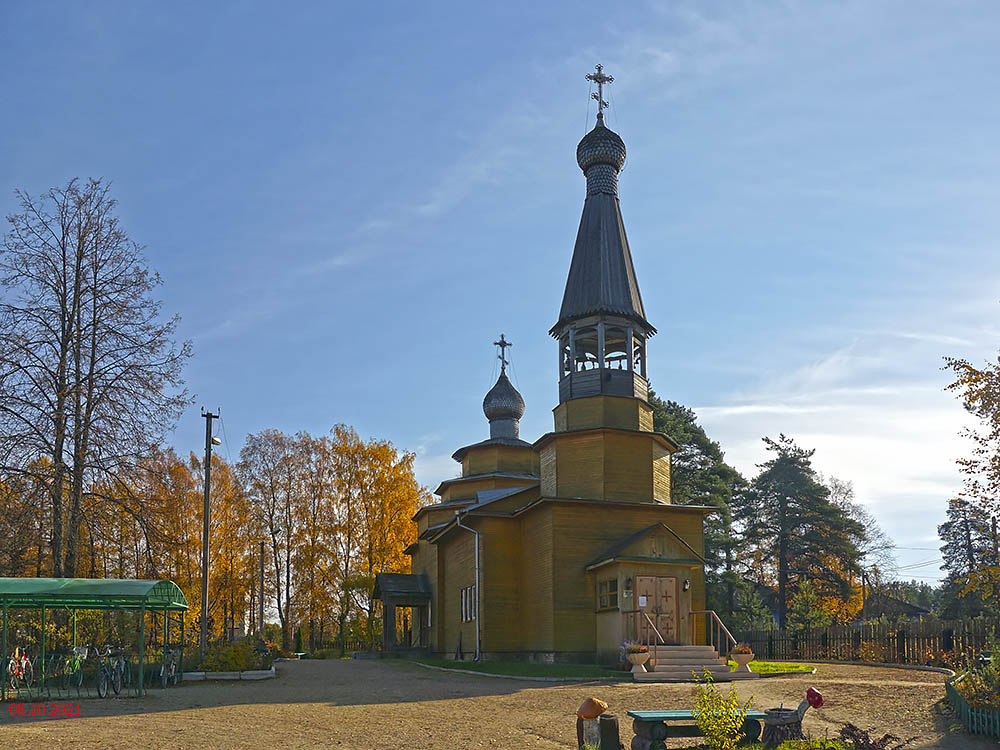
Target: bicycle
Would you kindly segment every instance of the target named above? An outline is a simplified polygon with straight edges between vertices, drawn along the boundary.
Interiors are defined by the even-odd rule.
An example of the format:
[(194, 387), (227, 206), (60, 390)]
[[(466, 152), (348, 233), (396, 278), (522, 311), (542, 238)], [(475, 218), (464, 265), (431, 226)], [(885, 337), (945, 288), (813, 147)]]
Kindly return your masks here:
[(62, 687), (67, 691), (70, 687), (75, 686), (79, 692), (83, 682), (83, 663), (88, 654), (88, 646), (79, 646), (74, 648), (66, 655), (62, 670)]
[(176, 687), (178, 679), (178, 663), (180, 652), (179, 648), (173, 648), (168, 651), (160, 670), (161, 688), (166, 688), (168, 683)]
[(11, 688), (17, 690), (23, 687), (30, 689), (33, 683), (34, 675), (34, 668), (31, 660), (19, 646), (11, 657), (7, 666), (7, 672)]
[(98, 697), (104, 699), (108, 694), (109, 685), (117, 696), (121, 690), (121, 674), (117, 669), (112, 666), (111, 658), (113, 655), (110, 645), (104, 653), (98, 652), (99, 661), (98, 670), (96, 676), (96, 685)]
[[(119, 673), (121, 686), (127, 689), (131, 686), (132, 674), (131, 663), (124, 649), (120, 646), (114, 648), (112, 668)], [(109, 650), (113, 647), (108, 646)]]

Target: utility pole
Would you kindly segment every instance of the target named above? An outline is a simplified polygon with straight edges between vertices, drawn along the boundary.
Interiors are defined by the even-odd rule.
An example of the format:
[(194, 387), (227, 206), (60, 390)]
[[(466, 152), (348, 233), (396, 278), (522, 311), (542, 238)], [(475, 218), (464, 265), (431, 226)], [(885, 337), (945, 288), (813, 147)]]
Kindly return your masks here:
[(220, 417), (221, 410), (217, 410), (218, 414), (213, 414), (202, 409), (202, 415), (206, 420), (206, 432), (204, 474), (204, 498), (203, 521), (201, 619), (199, 651), (202, 662), (205, 656), (207, 636), (208, 602), (209, 559), (210, 498), (211, 464), (212, 445), (222, 442), (212, 436), (212, 420)]
[(264, 636), (263, 632), (264, 618), (264, 564), (265, 542), (263, 539), (259, 541), (260, 549), (260, 586), (259, 609), (258, 636), (263, 640)]

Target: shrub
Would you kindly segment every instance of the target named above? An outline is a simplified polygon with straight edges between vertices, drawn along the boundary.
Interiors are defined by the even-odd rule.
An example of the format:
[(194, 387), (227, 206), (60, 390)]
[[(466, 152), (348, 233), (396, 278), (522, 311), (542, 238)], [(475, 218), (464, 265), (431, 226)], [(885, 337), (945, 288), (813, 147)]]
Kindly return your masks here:
[(713, 750), (735, 750), (738, 743), (745, 739), (742, 728), (748, 710), (752, 704), (753, 697), (741, 704), (734, 685), (730, 684), (728, 695), (722, 693), (714, 683), (712, 673), (706, 669), (704, 673), (704, 682), (697, 682), (694, 713), (699, 729), (706, 738), (708, 746)]
[(308, 654), (308, 658), (315, 659), (338, 659), (341, 655), (340, 649), (336, 648), (326, 648), (324, 649), (319, 649)]
[(811, 739), (807, 740), (787, 740), (778, 746), (777, 750), (852, 750), (849, 745), (840, 740), (822, 739)]
[(248, 639), (242, 639), (232, 642), (218, 642), (210, 644), (206, 650), (205, 657), (197, 669), (210, 672), (221, 671), (225, 672), (254, 670), (259, 669), (269, 669), (275, 656), (275, 652), (259, 642)]

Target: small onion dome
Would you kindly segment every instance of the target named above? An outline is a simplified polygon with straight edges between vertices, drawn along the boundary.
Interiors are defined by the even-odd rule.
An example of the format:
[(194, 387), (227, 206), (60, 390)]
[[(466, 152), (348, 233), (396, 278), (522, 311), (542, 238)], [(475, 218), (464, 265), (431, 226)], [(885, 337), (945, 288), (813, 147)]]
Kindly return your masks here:
[(483, 410), (486, 417), (490, 422), (497, 420), (519, 420), (525, 412), (525, 403), (521, 395), (512, 384), (506, 374), (505, 370), (502, 370), (497, 382), (486, 395), (483, 402)]
[(590, 166), (597, 164), (609, 164), (618, 172), (625, 163), (626, 155), (625, 144), (619, 135), (605, 126), (603, 117), (599, 117), (594, 129), (587, 133), (579, 143), (577, 149), (577, 160), (580, 167), (585, 173)]

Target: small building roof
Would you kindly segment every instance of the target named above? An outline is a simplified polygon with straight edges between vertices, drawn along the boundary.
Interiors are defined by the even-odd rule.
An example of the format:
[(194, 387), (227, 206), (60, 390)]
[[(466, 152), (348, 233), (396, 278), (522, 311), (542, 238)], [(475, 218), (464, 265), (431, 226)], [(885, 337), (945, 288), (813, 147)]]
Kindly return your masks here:
[(33, 609), (43, 607), (78, 609), (131, 609), (186, 610), (188, 606), (183, 592), (177, 584), (168, 580), (58, 578), (45, 578), (8, 577), (0, 579), (0, 603), (12, 609)]
[(392, 600), (398, 603), (408, 600), (428, 600), (431, 596), (429, 580), (426, 574), (401, 574), (377, 573), (373, 596), (384, 601)]

